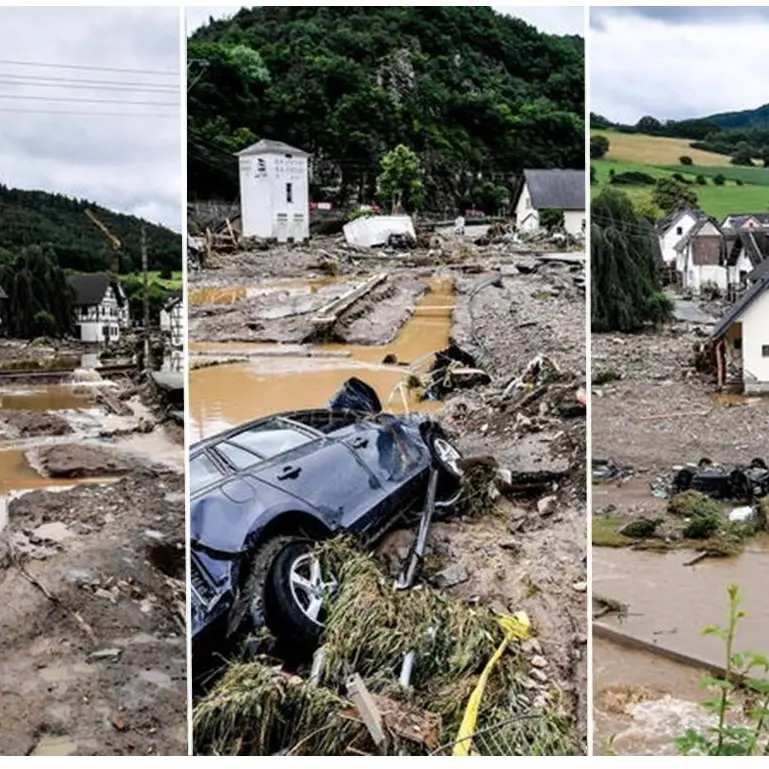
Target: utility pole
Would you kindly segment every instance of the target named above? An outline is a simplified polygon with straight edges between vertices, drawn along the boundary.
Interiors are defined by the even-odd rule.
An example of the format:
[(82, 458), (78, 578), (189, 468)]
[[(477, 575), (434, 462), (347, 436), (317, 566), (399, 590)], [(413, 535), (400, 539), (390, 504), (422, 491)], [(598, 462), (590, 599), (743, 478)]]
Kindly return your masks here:
[(143, 342), (143, 350), (144, 358), (143, 365), (145, 371), (149, 371), (150, 367), (149, 352), (149, 301), (148, 290), (149, 286), (148, 273), (148, 261), (145, 226), (141, 227), (141, 249), (143, 280), (143, 333), (144, 337)]

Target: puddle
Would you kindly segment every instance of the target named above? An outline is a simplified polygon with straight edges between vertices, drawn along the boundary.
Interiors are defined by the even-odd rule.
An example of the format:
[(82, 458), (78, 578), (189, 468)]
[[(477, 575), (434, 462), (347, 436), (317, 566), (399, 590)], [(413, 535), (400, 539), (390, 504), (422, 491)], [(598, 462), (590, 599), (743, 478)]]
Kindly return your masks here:
[[(701, 631), (705, 626), (725, 623), (728, 609), (727, 587), (733, 583), (739, 585), (743, 596), (743, 606), (746, 616), (740, 623), (734, 651), (768, 652), (769, 626), (769, 606), (764, 593), (769, 580), (769, 557), (759, 542), (735, 558), (709, 558), (693, 566), (684, 566), (692, 557), (692, 551), (676, 551), (665, 553), (594, 547), (592, 551), (594, 592), (629, 605), (629, 614), (621, 623), (621, 629), (646, 642), (717, 665), (723, 665), (724, 652), (722, 643), (714, 636), (704, 636)], [(600, 621), (617, 625), (618, 620), (612, 617), (605, 617)]]
[(211, 304), (232, 304), (241, 300), (269, 294), (278, 291), (284, 291), (295, 295), (316, 293), (320, 288), (340, 282), (348, 282), (352, 279), (348, 276), (329, 277), (306, 280), (289, 278), (285, 279), (276, 279), (247, 286), (208, 287), (190, 290), (188, 297), (188, 305), (193, 306)]
[[(400, 414), (406, 410), (435, 410), (440, 404), (427, 401), (419, 402), (413, 394), (402, 396), (396, 388), (408, 375), (406, 364), (418, 364), (421, 371), (431, 364), (433, 353), (448, 346), (454, 302), (453, 281), (446, 279), (429, 281), (431, 291), (419, 300), (413, 315), (390, 344), (381, 346), (367, 346), (340, 344), (325, 344), (310, 348), (318, 354), (338, 357), (255, 357), (247, 362), (198, 369), (191, 372), (190, 417), (193, 441), (209, 436), (242, 422), (286, 410), (322, 407), (347, 379), (354, 376), (364, 379), (374, 388), (387, 409)], [(226, 350), (232, 353), (274, 349), (276, 345), (242, 344), (198, 344), (191, 345), (193, 350)], [(381, 363), (386, 356), (393, 356), (399, 365)]]
[(76, 384), (61, 384), (35, 387), (4, 388), (0, 390), (0, 409), (17, 410), (52, 411), (72, 410), (89, 407), (92, 395), (84, 382)]
[(42, 737), (30, 754), (33, 756), (71, 756), (76, 754), (78, 750), (78, 745), (68, 736), (65, 735), (61, 736), (48, 736)]

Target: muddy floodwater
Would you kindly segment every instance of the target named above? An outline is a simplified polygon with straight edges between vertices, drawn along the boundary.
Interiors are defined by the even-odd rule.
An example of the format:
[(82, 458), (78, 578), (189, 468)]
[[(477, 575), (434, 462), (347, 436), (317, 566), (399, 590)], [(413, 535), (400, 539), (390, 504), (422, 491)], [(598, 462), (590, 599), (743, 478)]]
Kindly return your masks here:
[(88, 406), (92, 395), (87, 388), (81, 385), (63, 385), (32, 386), (0, 389), (0, 409), (17, 410), (56, 411), (83, 408)]
[[(397, 413), (409, 409), (432, 410), (439, 404), (427, 401), (418, 403), (413, 394), (397, 387), (407, 379), (410, 365), (423, 370), (430, 364), (434, 353), (448, 347), (454, 301), (452, 280), (429, 280), (430, 291), (418, 301), (414, 312), (389, 345), (367, 346), (343, 344), (322, 344), (309, 349), (314, 358), (305, 354), (272, 356), (266, 353), (275, 350), (275, 345), (255, 344), (191, 344), (192, 352), (224, 351), (233, 356), (263, 353), (243, 362), (197, 369), (191, 372), (190, 412), (193, 440), (198, 440), (248, 420), (286, 410), (322, 407), (348, 378), (357, 376), (373, 386), (386, 408)], [(201, 293), (208, 291), (220, 293), (204, 294), (205, 301), (219, 300), (223, 302), (241, 289), (202, 289)], [(382, 364), (385, 356), (394, 356), (395, 364)]]
[(693, 566), (683, 565), (695, 555), (690, 551), (675, 551), (664, 553), (607, 548), (593, 548), (593, 584), (595, 594), (609, 597), (628, 605), (628, 616), (622, 620), (606, 617), (601, 621), (618, 625), (625, 631), (642, 640), (684, 655), (692, 656), (714, 665), (724, 664), (723, 644), (713, 636), (704, 636), (701, 631), (706, 626), (725, 623), (728, 610), (727, 586), (738, 584), (743, 595), (743, 609), (746, 615), (738, 630), (735, 651), (766, 652), (769, 641), (769, 603), (766, 599), (766, 589), (769, 584), (769, 550), (757, 543), (737, 557), (706, 559)]

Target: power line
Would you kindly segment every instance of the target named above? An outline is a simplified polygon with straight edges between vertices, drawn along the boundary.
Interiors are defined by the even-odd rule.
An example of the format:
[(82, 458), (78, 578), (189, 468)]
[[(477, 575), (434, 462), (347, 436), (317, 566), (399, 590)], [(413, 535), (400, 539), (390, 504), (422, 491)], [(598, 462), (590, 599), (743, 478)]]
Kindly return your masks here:
[(112, 90), (145, 91), (152, 93), (179, 93), (179, 88), (163, 85), (114, 81), (85, 80), (53, 77), (18, 76), (11, 73), (0, 73), (0, 84), (14, 85), (22, 87), (67, 88), (83, 88), (97, 90)]
[(0, 113), (27, 114), (52, 115), (65, 115), (87, 117), (120, 117), (169, 118), (178, 119), (178, 114), (165, 114), (145, 112), (96, 112), (77, 110), (38, 110), (22, 108), (18, 109), (10, 107), (0, 107)]
[(14, 94), (0, 94), (0, 99), (14, 99), (43, 101), (64, 102), (75, 102), (103, 104), (116, 104), (154, 106), (173, 107), (180, 107), (179, 103), (169, 102), (142, 101), (118, 99), (95, 99), (75, 97), (63, 97), (28, 95)]
[(112, 72), (131, 74), (143, 74), (157, 76), (172, 77), (179, 77), (181, 73), (173, 71), (167, 71), (121, 68), (90, 65), (82, 65), (59, 63), (27, 62), (16, 60), (0, 60), (0, 64), (6, 65), (36, 67), (41, 68), (52, 68), (82, 70)]

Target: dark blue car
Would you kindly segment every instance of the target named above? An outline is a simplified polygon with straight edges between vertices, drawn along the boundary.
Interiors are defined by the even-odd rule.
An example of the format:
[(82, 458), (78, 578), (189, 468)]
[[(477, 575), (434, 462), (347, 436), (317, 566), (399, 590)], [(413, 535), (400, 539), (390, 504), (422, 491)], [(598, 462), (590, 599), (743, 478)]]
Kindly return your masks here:
[(439, 499), (446, 505), (459, 495), (461, 454), (451, 445), (437, 423), (427, 415), (415, 414), (399, 417), (383, 413), (376, 393), (361, 380), (350, 379), (326, 408), (282, 413), (248, 423), (191, 446), (189, 467), (191, 504), (190, 520), (193, 646), (201, 651), (221, 648), (240, 628), (267, 626), (276, 637), (304, 645), (315, 643), (322, 633), (324, 601), (335, 588), (334, 580), (314, 553), (313, 543), (341, 532), (352, 533), (364, 547), (423, 506), (431, 466), (439, 469)]

